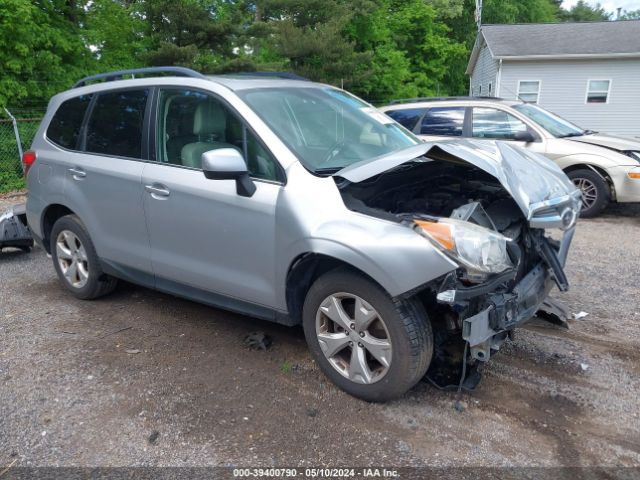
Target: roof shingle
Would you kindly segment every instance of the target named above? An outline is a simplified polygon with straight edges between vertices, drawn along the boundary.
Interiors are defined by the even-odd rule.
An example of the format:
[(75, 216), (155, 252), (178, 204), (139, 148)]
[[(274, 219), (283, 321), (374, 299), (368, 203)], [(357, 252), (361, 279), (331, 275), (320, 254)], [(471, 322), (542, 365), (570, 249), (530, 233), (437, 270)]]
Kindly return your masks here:
[(567, 55), (588, 55), (631, 54), (640, 53), (640, 20), (570, 23), (536, 24), (488, 25), (482, 25), (482, 33), (494, 57), (500, 58), (511, 57)]

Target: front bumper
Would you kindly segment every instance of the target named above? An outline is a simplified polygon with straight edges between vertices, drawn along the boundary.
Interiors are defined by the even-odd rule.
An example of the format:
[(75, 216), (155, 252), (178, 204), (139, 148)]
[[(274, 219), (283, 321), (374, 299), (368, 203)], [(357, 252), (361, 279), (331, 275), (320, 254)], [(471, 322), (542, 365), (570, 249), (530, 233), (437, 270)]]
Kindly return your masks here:
[(20, 248), (24, 250), (30, 249), (33, 245), (33, 239), (26, 220), (26, 212), (24, 204), (15, 205), (7, 210), (4, 214), (0, 215), (0, 249), (8, 247)]
[(630, 202), (640, 202), (640, 178), (635, 178), (640, 172), (640, 166), (634, 165), (636, 166), (621, 166), (610, 168), (607, 171), (609, 174), (614, 185), (616, 200), (621, 203)]
[(563, 270), (566, 260), (569, 246), (575, 231), (575, 226), (565, 232), (557, 248), (548, 248), (546, 252), (547, 258), (543, 255), (541, 261), (532, 269), (508, 292), (503, 287), (505, 283), (499, 278), (483, 286), (440, 292), (437, 297), (439, 302), (449, 304), (455, 310), (462, 310), (470, 301), (480, 299), (484, 308), (477, 313), (462, 319), (462, 338), (469, 343), (471, 357), (481, 361), (488, 361), (492, 350), (497, 350), (506, 339), (510, 331), (530, 320), (540, 308), (555, 283), (564, 292), (568, 287)]

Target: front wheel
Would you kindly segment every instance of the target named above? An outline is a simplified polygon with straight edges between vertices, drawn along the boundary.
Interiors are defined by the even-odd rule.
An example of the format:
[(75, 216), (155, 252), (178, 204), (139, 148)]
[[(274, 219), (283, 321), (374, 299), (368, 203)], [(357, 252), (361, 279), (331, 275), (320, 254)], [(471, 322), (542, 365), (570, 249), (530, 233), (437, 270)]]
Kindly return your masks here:
[(583, 218), (591, 218), (597, 216), (608, 205), (610, 198), (610, 192), (609, 187), (606, 181), (602, 176), (590, 169), (581, 169), (568, 172), (567, 176), (571, 179), (575, 186), (581, 191), (582, 197), (582, 207), (580, 215)]
[(400, 396), (415, 385), (426, 373), (433, 354), (433, 336), (430, 323), (422, 306), (417, 300), (394, 300), (379, 286), (362, 275), (347, 269), (336, 269), (320, 277), (311, 287), (306, 297), (303, 310), (303, 326), (310, 351), (323, 372), (339, 387), (353, 396), (369, 401), (386, 401)]

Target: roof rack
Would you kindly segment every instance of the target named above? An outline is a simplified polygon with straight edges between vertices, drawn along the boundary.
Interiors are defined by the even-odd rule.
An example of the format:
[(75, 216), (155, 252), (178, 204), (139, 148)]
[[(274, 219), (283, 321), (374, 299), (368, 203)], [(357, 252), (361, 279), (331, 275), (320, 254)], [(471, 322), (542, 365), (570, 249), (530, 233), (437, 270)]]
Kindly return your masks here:
[(276, 78), (296, 80), (305, 81), (310, 81), (309, 79), (298, 75), (294, 73), (286, 72), (279, 72), (261, 71), (256, 72), (243, 72), (229, 73), (228, 76), (236, 76), (257, 77)]
[(182, 76), (195, 78), (206, 79), (204, 75), (191, 69), (183, 67), (169, 66), (164, 67), (152, 67), (115, 71), (89, 76), (83, 78), (74, 84), (73, 88), (84, 86), (89, 82), (98, 80), (113, 81), (122, 79), (128, 75), (135, 77), (137, 75), (155, 74), (166, 73), (170, 73), (176, 76)]
[(499, 97), (485, 96), (449, 96), (447, 97), (423, 97), (402, 99), (392, 100), (389, 104), (398, 104), (420, 102), (440, 101), (455, 100), (493, 100), (500, 101), (504, 99)]

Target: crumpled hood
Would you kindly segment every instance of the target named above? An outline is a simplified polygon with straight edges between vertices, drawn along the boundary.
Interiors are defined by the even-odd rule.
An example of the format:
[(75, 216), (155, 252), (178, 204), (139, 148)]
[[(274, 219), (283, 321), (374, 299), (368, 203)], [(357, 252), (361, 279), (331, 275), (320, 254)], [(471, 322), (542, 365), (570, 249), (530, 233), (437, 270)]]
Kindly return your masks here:
[(629, 138), (603, 134), (591, 134), (587, 135), (583, 135), (578, 137), (568, 137), (567, 140), (584, 143), (595, 145), (618, 151), (640, 151), (640, 141)]
[(343, 169), (334, 174), (351, 182), (357, 183), (394, 168), (406, 162), (422, 157), (431, 157), (441, 159), (452, 156), (457, 159), (471, 164), (494, 176), (517, 203), (527, 218), (531, 219), (534, 215), (535, 211), (560, 198), (571, 197), (571, 208), (577, 213), (579, 209), (579, 192), (565, 174), (555, 163), (543, 156), (505, 142), (495, 141), (460, 140), (427, 142), (371, 160), (360, 162)]

